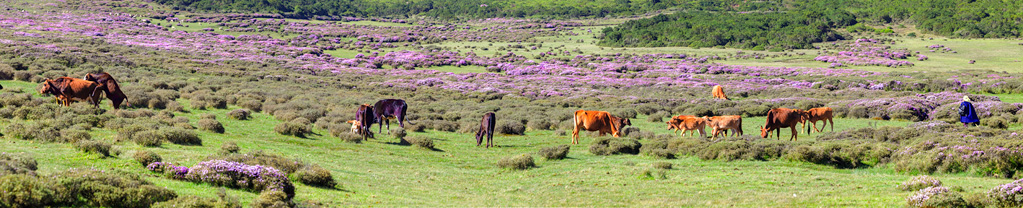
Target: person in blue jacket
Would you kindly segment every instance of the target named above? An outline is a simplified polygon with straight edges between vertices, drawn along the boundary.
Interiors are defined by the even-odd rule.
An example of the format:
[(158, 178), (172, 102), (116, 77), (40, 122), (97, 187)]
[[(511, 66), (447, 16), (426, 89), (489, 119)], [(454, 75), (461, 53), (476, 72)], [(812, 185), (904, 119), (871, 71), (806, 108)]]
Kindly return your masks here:
[(970, 98), (968, 96), (964, 96), (963, 101), (960, 106), (959, 109), (960, 122), (964, 123), (964, 127), (968, 127), (971, 123), (975, 125), (979, 123), (979, 119), (975, 111), (975, 109), (971, 102)]

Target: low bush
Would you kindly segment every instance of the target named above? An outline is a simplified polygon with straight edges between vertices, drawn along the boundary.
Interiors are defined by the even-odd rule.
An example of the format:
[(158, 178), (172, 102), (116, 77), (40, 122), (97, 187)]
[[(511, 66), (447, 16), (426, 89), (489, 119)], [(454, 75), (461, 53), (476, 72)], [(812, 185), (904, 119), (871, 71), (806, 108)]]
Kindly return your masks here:
[(201, 145), (202, 141), (197, 134), (193, 131), (175, 127), (170, 127), (159, 130), (163, 134), (165, 139), (172, 143), (183, 145)]
[(426, 127), (424, 126), (426, 125), (418, 124), (416, 125), (408, 125), (409, 128), (407, 129), (413, 132), (425, 132)]
[(200, 119), (197, 124), (198, 128), (198, 129), (206, 131), (208, 131), (216, 133), (224, 133), (225, 130), (222, 124), (218, 121), (214, 119)]
[(285, 192), (279, 191), (264, 191), (249, 205), (255, 208), (282, 208), (293, 207), (293, 202), (291, 202), (290, 198)]
[(309, 124), (303, 124), (298, 122), (294, 121), (280, 123), (273, 128), (278, 133), (283, 135), (287, 135), (299, 137), (305, 137), (306, 134), (313, 133)]
[(540, 149), (538, 153), (539, 155), (548, 160), (560, 160), (566, 158), (568, 153), (569, 153), (570, 147), (569, 145), (560, 145), (556, 146), (546, 147)]
[(897, 187), (904, 191), (915, 191), (930, 187), (939, 187), (943, 184), (938, 179), (925, 175), (920, 175), (922, 176), (917, 176), (910, 179), (904, 182)]
[(223, 154), (227, 154), (236, 153), (240, 151), (240, 148), (236, 143), (231, 141), (226, 141), (228, 142), (224, 142), (221, 147), (221, 153)]
[(349, 131), (350, 132), (342, 133), (339, 135), (339, 137), (342, 141), (352, 143), (360, 143), (365, 139), (360, 135), (352, 133)]
[(47, 207), (56, 206), (61, 204), (60, 200), (55, 192), (53, 187), (46, 178), (39, 178), (34, 176), (19, 174), (7, 174), (0, 177), (0, 190), (3, 190), (3, 194), (0, 194), (0, 207)]
[(423, 136), (410, 136), (412, 137), (407, 137), (403, 139), (406, 143), (419, 147), (429, 149), (434, 149), (434, 145), (433, 138), (431, 138)]
[(1023, 179), (1019, 179), (1009, 183), (997, 186), (991, 189), (987, 193), (986, 197), (992, 200), (992, 204), (998, 207), (1019, 207), (1023, 206)]
[(242, 163), (222, 160), (209, 160), (197, 164), (189, 169), (187, 174), (183, 178), (190, 181), (206, 183), (213, 185), (250, 190), (261, 192), (275, 191), (284, 193), (287, 200), (295, 196), (295, 186), (289, 181), (284, 172), (272, 167), (256, 165), (250, 165)]
[(147, 166), (151, 163), (156, 162), (162, 162), (162, 158), (156, 153), (151, 151), (145, 150), (140, 150), (142, 151), (137, 151), (133, 154), (133, 158), (143, 166)]
[(532, 119), (527, 122), (526, 126), (531, 130), (551, 130), (554, 125), (550, 120), (544, 117), (545, 118)]
[(672, 163), (666, 162), (656, 162), (652, 164), (653, 167), (659, 169), (672, 169), (673, 165)]
[(602, 138), (597, 140), (590, 146), (589, 151), (596, 155), (630, 154), (638, 154), (642, 145), (637, 140), (629, 138)]
[(249, 110), (245, 109), (237, 109), (231, 111), (227, 113), (227, 116), (233, 119), (240, 120), (248, 120), (250, 117), (251, 113)]
[(137, 144), (142, 146), (153, 147), (157, 146), (161, 146), (163, 141), (165, 140), (165, 136), (160, 131), (156, 130), (147, 130), (139, 132), (132, 134), (134, 135), (131, 140)]
[(307, 165), (295, 172), (295, 177), (301, 182), (308, 185), (315, 186), (330, 188), (334, 188), (337, 184), (332, 175), (330, 171), (319, 166), (320, 165), (313, 164)]
[(392, 129), (389, 131), (392, 136), (398, 139), (403, 139), (407, 135), (406, 131), (402, 128), (399, 127), (399, 128)]
[(287, 158), (286, 157), (257, 150), (248, 153), (242, 154), (214, 155), (207, 157), (207, 160), (221, 160), (244, 163), (251, 165), (259, 165), (273, 167), (288, 174), (293, 173), (303, 166), (305, 166), (305, 164), (299, 161)]
[(910, 207), (915, 207), (927, 208), (932, 207), (967, 207), (967, 203), (963, 198), (961, 194), (955, 192), (946, 187), (942, 187), (930, 187), (919, 190), (915, 194), (908, 197), (907, 201)]
[(35, 159), (31, 157), (19, 154), (15, 154), (3, 152), (0, 155), (0, 176), (4, 175), (17, 174), (36, 175), (34, 173), (37, 169), (37, 163)]
[(520, 122), (516, 121), (504, 120), (498, 122), (496, 128), (495, 126), (495, 131), (498, 133), (502, 134), (517, 135), (524, 135), (525, 130), (525, 126)]
[(497, 166), (501, 168), (510, 169), (523, 170), (535, 167), (535, 164), (532, 156), (528, 154), (520, 154), (520, 155), (505, 157), (498, 161)]
[(111, 156), (111, 144), (101, 141), (96, 141), (85, 140), (74, 143), (75, 148), (87, 153), (97, 153), (102, 155), (105, 157)]
[(152, 206), (155, 208), (182, 208), (186, 207), (209, 208), (241, 208), (242, 205), (238, 198), (228, 195), (223, 187), (217, 192), (218, 198), (203, 197), (188, 195), (190, 196), (180, 196), (174, 199), (157, 203)]
[(61, 206), (120, 207), (148, 207), (155, 203), (169, 200), (177, 197), (176, 193), (166, 188), (160, 187), (142, 179), (138, 175), (106, 170), (84, 169), (71, 169), (64, 172), (51, 175), (55, 196)]

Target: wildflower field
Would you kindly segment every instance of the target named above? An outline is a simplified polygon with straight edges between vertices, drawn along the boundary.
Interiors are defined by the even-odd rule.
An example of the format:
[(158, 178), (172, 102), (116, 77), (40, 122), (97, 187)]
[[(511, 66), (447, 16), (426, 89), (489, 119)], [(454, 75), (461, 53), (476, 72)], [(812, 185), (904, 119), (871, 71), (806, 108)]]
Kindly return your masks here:
[[(716, 45), (666, 46), (609, 38), (606, 34), (644, 35), (610, 27), (639, 24), (657, 12), (685, 12), (662, 1), (623, 1), (637, 9), (597, 12), (604, 4), (559, 1), (551, 7), (573, 7), (561, 18), (490, 17), (526, 10), (507, 2), (492, 7), (517, 9), (489, 10), (489, 1), (473, 2), (473, 14), (453, 20), (427, 11), (411, 16), (377, 16), (339, 11), (210, 11), (213, 5), (160, 1), (9, 1), (0, 6), (0, 140), (0, 206), (192, 207), (197, 206), (253, 207), (486, 206), (714, 206), (769, 207), (1018, 206), (1023, 166), (1023, 112), (1023, 61), (1023, 40), (1006, 34), (996, 38), (958, 37), (894, 23), (849, 24), (849, 29), (818, 32), (839, 34), (835, 39), (806, 42), (790, 48), (747, 48), (739, 41)], [(40, 91), (44, 80), (107, 72), (116, 77), (130, 104), (115, 110), (105, 98), (98, 108), (82, 101), (62, 107)], [(772, 108), (807, 109), (833, 107), (835, 125), (809, 134), (799, 125), (799, 139), (791, 142), (786, 128), (779, 138), (761, 138), (759, 130)], [(404, 100), (409, 104), (406, 126), (370, 127), (376, 137), (364, 139), (350, 132), (357, 106), (391, 98)], [(674, 133), (665, 122), (675, 115), (715, 116), (741, 115), (743, 135), (712, 139)], [(569, 145), (574, 125), (573, 112), (580, 109), (605, 111), (631, 121), (618, 138), (582, 131), (580, 144)], [(482, 114), (496, 112), (495, 148), (478, 147), (474, 142)], [(970, 97), (982, 121), (978, 126), (962, 127), (956, 110), (964, 95)], [(733, 18), (773, 4), (742, 5)], [(713, 99), (710, 90), (720, 84), (731, 100)], [(863, 31), (862, 27), (891, 27), (890, 31)], [(702, 9), (716, 12), (714, 4), (700, 4)], [(534, 1), (514, 1), (524, 6), (539, 6)], [(786, 35), (803, 29), (786, 28)]]

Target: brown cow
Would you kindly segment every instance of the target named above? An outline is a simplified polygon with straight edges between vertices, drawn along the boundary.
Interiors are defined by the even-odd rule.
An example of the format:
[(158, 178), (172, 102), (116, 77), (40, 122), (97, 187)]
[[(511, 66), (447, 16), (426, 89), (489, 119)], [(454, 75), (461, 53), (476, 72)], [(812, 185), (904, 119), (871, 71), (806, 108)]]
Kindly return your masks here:
[[(100, 85), (99, 88), (101, 90), (105, 93), (106, 97), (111, 100), (114, 109), (119, 109), (121, 103), (127, 100), (127, 97), (120, 88), (118, 83), (108, 72), (103, 72), (98, 74), (85, 74), (84, 80), (96, 82)], [(131, 108), (130, 102), (126, 105)]]
[[(833, 117), (833, 112), (832, 108), (828, 107), (823, 107), (819, 108), (812, 108), (804, 112), (804, 120), (803, 127), (806, 127), (806, 122), (812, 123), (813, 128), (817, 132), (822, 132), (823, 129), (827, 127), (829, 122), (831, 123), (831, 128), (832, 132), (834, 131), (833, 126), (834, 128)], [(819, 129), (817, 128), (816, 123), (818, 121), (824, 121), (823, 126)], [(807, 134), (811, 133), (810, 132), (809, 128), (805, 128), (807, 129)]]
[(373, 106), (366, 104), (364, 104), (359, 106), (356, 113), (356, 120), (360, 124), (359, 127), (360, 135), (365, 139), (372, 138), (373, 134), (369, 128), (371, 124), (375, 123), (375, 117), (373, 111)]
[(80, 79), (66, 77), (62, 77), (52, 80), (49, 79), (45, 80), (43, 88), (40, 90), (40, 94), (50, 94), (56, 96), (63, 106), (69, 106), (73, 100), (85, 100), (90, 102), (97, 108), (99, 104), (99, 94), (97, 93), (99, 85), (97, 83)]
[(486, 146), (488, 148), (492, 146), (492, 139), (494, 131), (496, 124), (496, 116), (494, 112), (489, 112), (484, 114), (479, 129), (476, 134), (477, 146), (479, 146), (482, 144), (484, 137), (488, 140)]
[(719, 99), (730, 100), (725, 94), (723, 91), (723, 88), (719, 85), (717, 85), (713, 87), (712, 92), (713, 97)]
[(572, 139), (572, 144), (578, 144), (578, 135), (580, 129), (588, 131), (598, 131), (601, 137), (608, 133), (611, 133), (613, 137), (620, 137), (621, 128), (631, 125), (630, 119), (616, 117), (605, 111), (595, 111), (577, 110), (574, 115), (574, 129)]
[(726, 136), (729, 129), (733, 130), (732, 136), (742, 136), (742, 120), (741, 116), (737, 115), (728, 115), (726, 116), (702, 117), (707, 120), (707, 125), (712, 128), (712, 138), (716, 138), (718, 134), (723, 132)]
[(679, 136), (684, 136), (686, 132), (690, 132), (690, 136), (693, 136), (698, 130), (702, 138), (703, 137), (706, 137), (705, 129), (706, 121), (705, 119), (689, 115), (679, 115), (681, 116), (676, 116), (667, 122), (669, 126), (668, 130), (675, 129), (676, 134), (680, 130), (682, 130), (682, 134)]
[(768, 136), (771, 131), (778, 130), (777, 136), (780, 140), (780, 128), (791, 128), (792, 135), (789, 141), (796, 141), (798, 138), (798, 132), (796, 129), (796, 125), (802, 121), (802, 114), (798, 109), (796, 110), (784, 108), (776, 108), (771, 110), (767, 113), (767, 117), (765, 125), (760, 127), (761, 131), (761, 138), (768, 138)]

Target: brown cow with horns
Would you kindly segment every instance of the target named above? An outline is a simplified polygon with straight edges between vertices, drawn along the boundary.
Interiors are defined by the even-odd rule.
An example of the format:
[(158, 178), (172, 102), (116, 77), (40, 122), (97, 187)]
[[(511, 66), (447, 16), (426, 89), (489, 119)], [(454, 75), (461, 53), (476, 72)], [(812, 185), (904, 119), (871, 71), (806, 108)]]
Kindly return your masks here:
[(579, 130), (594, 131), (598, 131), (601, 137), (609, 132), (614, 137), (620, 137), (621, 128), (631, 125), (630, 119), (625, 118), (621, 118), (613, 116), (608, 112), (604, 111), (595, 111), (579, 110), (574, 113), (574, 129), (572, 139), (572, 144), (578, 144)]

